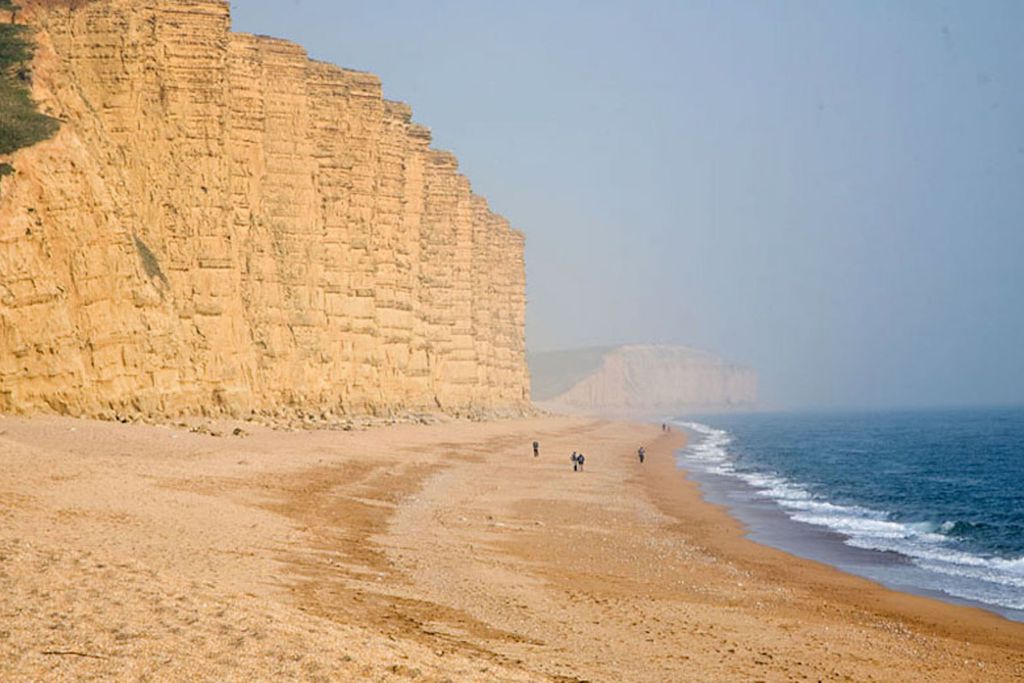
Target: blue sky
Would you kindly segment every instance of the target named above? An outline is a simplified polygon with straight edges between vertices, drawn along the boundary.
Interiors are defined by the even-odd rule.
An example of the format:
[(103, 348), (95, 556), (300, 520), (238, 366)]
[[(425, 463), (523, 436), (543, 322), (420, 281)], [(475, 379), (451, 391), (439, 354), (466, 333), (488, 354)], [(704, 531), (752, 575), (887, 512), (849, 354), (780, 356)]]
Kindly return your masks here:
[(627, 342), (672, 342), (701, 346), (758, 368), (769, 405), (820, 407), (1024, 403), (1024, 39), (1024, 3), (1016, 2), (394, 2), (354, 3), (317, 0), (233, 1), (235, 30), (286, 37), (304, 45), (313, 57), (379, 74), (387, 97), (411, 103), (416, 119), (433, 129), (436, 146), (453, 150), (477, 191), (527, 235), (528, 345), (537, 350)]

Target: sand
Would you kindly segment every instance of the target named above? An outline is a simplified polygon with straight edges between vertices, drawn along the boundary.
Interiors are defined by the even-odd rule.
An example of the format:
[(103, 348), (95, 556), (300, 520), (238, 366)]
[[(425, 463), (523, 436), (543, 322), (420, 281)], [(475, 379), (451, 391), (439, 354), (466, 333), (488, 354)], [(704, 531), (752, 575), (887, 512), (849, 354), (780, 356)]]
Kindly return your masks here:
[[(683, 438), (650, 425), (555, 417), (491, 422), (393, 426), (358, 432), (279, 432), (248, 426), (249, 435), (216, 437), (172, 428), (48, 418), (0, 418), (0, 680), (647, 681), (1024, 681), (1024, 626), (986, 612), (893, 592), (868, 581), (752, 543), (726, 512), (701, 500), (697, 486), (676, 469), (671, 455)], [(587, 454), (585, 471), (574, 474), (568, 455), (574, 448)], [(645, 443), (649, 458), (641, 467), (634, 452)], [(541, 457), (531, 456), (532, 440), (541, 441)]]

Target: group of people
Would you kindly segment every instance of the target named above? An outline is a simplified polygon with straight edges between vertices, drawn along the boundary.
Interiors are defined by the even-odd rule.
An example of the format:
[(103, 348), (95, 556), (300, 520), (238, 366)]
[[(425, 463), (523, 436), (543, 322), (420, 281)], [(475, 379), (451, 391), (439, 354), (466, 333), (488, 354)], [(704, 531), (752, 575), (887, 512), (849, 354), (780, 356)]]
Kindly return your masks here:
[(582, 471), (584, 466), (585, 458), (584, 454), (573, 451), (571, 456), (571, 460), (573, 464), (573, 471)]
[[(584, 454), (573, 451), (571, 458), (573, 465), (573, 470), (577, 472), (583, 470), (585, 459)], [(534, 457), (539, 457), (540, 449), (539, 441), (535, 440), (532, 445), (533, 447), (533, 453)]]
[[(584, 454), (573, 451), (571, 458), (573, 465), (573, 470), (577, 472), (583, 470), (585, 459)], [(532, 445), (533, 447), (533, 454), (535, 458), (539, 457), (540, 449), (539, 441), (535, 440)]]
[[(585, 463), (585, 455), (581, 452), (573, 451), (570, 457), (573, 467), (574, 472), (582, 471)], [(637, 451), (637, 453), (640, 464), (644, 463), (646, 455), (646, 447), (640, 446)], [(539, 457), (540, 450), (540, 446), (539, 442), (535, 440), (532, 445), (534, 457)], [(669, 431), (669, 427), (663, 423), (662, 427), (663, 431)]]

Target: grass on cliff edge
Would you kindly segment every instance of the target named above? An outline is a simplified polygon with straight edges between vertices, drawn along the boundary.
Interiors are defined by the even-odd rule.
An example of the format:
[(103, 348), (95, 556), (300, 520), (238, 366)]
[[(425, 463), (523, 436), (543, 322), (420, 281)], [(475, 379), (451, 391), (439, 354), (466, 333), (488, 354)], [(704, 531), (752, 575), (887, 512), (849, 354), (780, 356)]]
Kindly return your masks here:
[[(27, 26), (10, 23), (0, 23), (0, 155), (6, 155), (51, 137), (58, 129), (59, 121), (38, 112), (29, 91), (30, 75), (28, 65), (32, 57), (34, 46)], [(8, 21), (7, 12), (13, 14), (18, 7), (10, 0), (0, 0), (0, 21)], [(5, 171), (11, 168), (5, 165)]]

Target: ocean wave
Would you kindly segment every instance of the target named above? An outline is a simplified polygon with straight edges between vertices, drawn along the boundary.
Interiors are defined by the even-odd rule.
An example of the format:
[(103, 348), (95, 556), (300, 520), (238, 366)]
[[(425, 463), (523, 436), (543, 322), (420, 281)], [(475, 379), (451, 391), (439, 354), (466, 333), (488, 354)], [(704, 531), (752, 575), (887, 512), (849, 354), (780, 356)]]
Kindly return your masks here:
[(683, 451), (688, 462), (715, 474), (734, 477), (746, 483), (760, 496), (772, 500), (795, 521), (828, 529), (842, 536), (846, 544), (858, 548), (900, 554), (921, 569), (956, 581), (941, 581), (941, 590), (956, 597), (984, 602), (1014, 609), (1024, 609), (1024, 557), (1009, 558), (977, 555), (955, 547), (957, 542), (974, 525), (956, 520), (906, 522), (893, 519), (890, 513), (859, 506), (835, 503), (799, 484), (775, 473), (739, 470), (728, 449), (733, 439), (729, 432), (694, 422), (678, 423), (700, 438)]
[(683, 423), (679, 425), (702, 436), (701, 440), (689, 446), (688, 452), (692, 458), (705, 462), (724, 463), (730, 458), (726, 448), (733, 440), (727, 431), (717, 429), (698, 423), (690, 423)]

